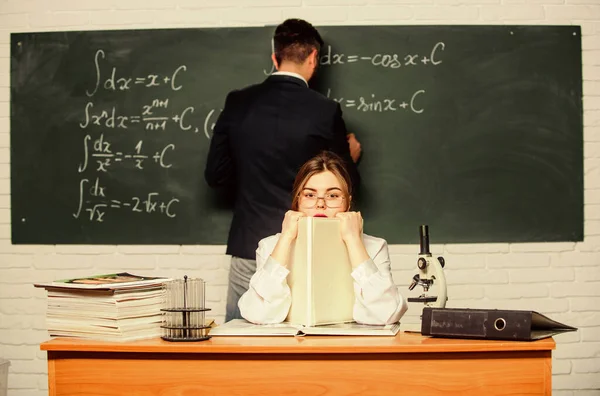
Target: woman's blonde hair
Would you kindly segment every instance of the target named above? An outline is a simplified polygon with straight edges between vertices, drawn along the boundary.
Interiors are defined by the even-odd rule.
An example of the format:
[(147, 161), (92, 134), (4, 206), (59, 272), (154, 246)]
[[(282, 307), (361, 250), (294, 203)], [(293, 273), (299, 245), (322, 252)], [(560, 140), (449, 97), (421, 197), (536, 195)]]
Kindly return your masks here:
[(342, 186), (342, 191), (346, 205), (347, 212), (350, 208), (352, 189), (352, 185), (350, 177), (345, 165), (344, 160), (335, 153), (328, 151), (323, 151), (303, 164), (296, 176), (293, 186), (292, 194), (292, 202), (291, 209), (295, 211), (299, 211), (299, 202), (301, 193), (309, 179), (314, 175), (327, 171), (332, 172), (337, 178)]

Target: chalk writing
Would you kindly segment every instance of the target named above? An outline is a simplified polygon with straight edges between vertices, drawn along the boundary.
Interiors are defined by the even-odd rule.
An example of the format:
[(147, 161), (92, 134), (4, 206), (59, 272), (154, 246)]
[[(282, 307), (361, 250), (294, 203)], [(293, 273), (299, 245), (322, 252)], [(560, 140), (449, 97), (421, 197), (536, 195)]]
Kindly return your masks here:
[(140, 86), (148, 88), (153, 87), (157, 87), (163, 85), (168, 85), (172, 91), (178, 91), (183, 87), (177, 83), (178, 74), (187, 71), (187, 66), (181, 65), (175, 69), (172, 73), (163, 75), (159, 74), (150, 74), (143, 76), (136, 76), (118, 75), (116, 67), (112, 67), (108, 78), (104, 79), (100, 61), (106, 58), (104, 50), (100, 49), (96, 51), (94, 59), (95, 71), (95, 84), (92, 91), (86, 90), (86, 95), (92, 97), (97, 93), (98, 89), (102, 89), (112, 91), (127, 91), (136, 86)]
[(405, 100), (401, 100), (393, 98), (380, 98), (373, 94), (356, 98), (332, 97), (331, 94), (331, 89), (328, 88), (326, 96), (333, 99), (341, 105), (347, 108), (352, 108), (362, 112), (376, 112), (380, 113), (385, 112), (390, 112), (406, 110), (418, 114), (424, 113), (424, 109), (419, 103), (420, 96), (425, 94), (425, 90), (420, 89), (416, 91)]
[(175, 144), (167, 144), (161, 151), (157, 151), (151, 156), (142, 153), (143, 140), (141, 140), (137, 143), (132, 152), (126, 153), (119, 151), (114, 152), (110, 142), (104, 138), (102, 133), (98, 139), (92, 140), (91, 135), (86, 135), (83, 140), (83, 145), (84, 157), (83, 162), (79, 165), (78, 170), (80, 173), (86, 171), (90, 160), (97, 163), (96, 171), (107, 172), (109, 167), (114, 164), (129, 161), (134, 163), (136, 168), (142, 170), (143, 169), (144, 160), (149, 159), (161, 167), (167, 169), (173, 165), (166, 159), (166, 154), (175, 149)]
[(325, 66), (351, 64), (361, 62), (368, 62), (377, 67), (396, 69), (403, 67), (412, 67), (422, 65), (429, 65), (436, 66), (442, 64), (441, 53), (445, 48), (444, 42), (438, 42), (433, 47), (425, 56), (418, 53), (396, 54), (398, 53), (386, 54), (377, 53), (366, 55), (337, 53), (333, 52), (331, 46), (327, 45), (320, 58), (320, 65)]
[(170, 218), (176, 218), (176, 204), (181, 201), (175, 197), (164, 199), (161, 198), (159, 192), (150, 192), (143, 196), (135, 196), (123, 199), (124, 200), (110, 199), (107, 195), (108, 193), (107, 188), (100, 183), (98, 176), (92, 183), (89, 179), (81, 179), (79, 185), (79, 202), (77, 211), (72, 214), (75, 219), (79, 218), (87, 211), (89, 221), (104, 222), (107, 211), (121, 209), (128, 210), (135, 213), (141, 213), (163, 215)]
[(104, 110), (95, 110), (94, 102), (87, 102), (84, 111), (84, 120), (78, 124), (82, 130), (92, 126), (97, 126), (114, 129), (128, 129), (136, 124), (143, 123), (145, 130), (167, 130), (167, 122), (172, 122), (176, 127), (183, 131), (192, 131), (195, 133), (199, 133), (199, 128), (188, 123), (186, 117), (194, 113), (194, 106), (189, 106), (179, 112), (172, 115), (162, 115), (154, 113), (158, 109), (167, 108), (169, 99), (154, 99), (151, 104), (143, 105), (139, 115), (126, 115), (118, 113), (116, 105)]
[[(440, 41), (434, 44), (430, 49), (426, 49), (425, 52), (413, 52), (401, 54), (395, 53), (352, 54), (334, 52), (331, 46), (329, 45), (322, 49), (319, 59), (319, 65), (324, 66), (347, 65), (369, 62), (373, 67), (393, 69), (409, 68), (419, 66), (437, 66), (443, 63), (443, 53), (446, 48), (445, 43)], [(275, 71), (273, 64), (269, 71), (263, 69), (264, 75), (269, 75)]]
[[(147, 149), (143, 138), (134, 143), (128, 143), (126, 148), (115, 133), (164, 132), (170, 130), (198, 133), (201, 129), (193, 125), (191, 117), (195, 111), (195, 107), (175, 108), (169, 94), (175, 94), (184, 88), (181, 77), (187, 70), (187, 65), (180, 65), (173, 70), (161, 73), (151, 73), (133, 76), (120, 73), (118, 68), (107, 63), (108, 54), (99, 48), (94, 55), (94, 86), (86, 91), (87, 97), (92, 98), (101, 90), (118, 95), (127, 94), (136, 89), (145, 90), (162, 87), (155, 97), (140, 105), (139, 109), (133, 113), (122, 111), (123, 105), (112, 104), (107, 105), (103, 96), (102, 105), (98, 105), (91, 99), (84, 104), (79, 128), (87, 133), (81, 139), (82, 155), (77, 168), (78, 173), (87, 173), (92, 172), (112, 178), (119, 167), (124, 167), (141, 172), (152, 166), (167, 170), (172, 167), (177, 159), (176, 145), (172, 143), (164, 144), (157, 149)], [(122, 210), (149, 215), (155, 214), (173, 218), (177, 216), (176, 209), (180, 198), (174, 197), (163, 198), (159, 191), (152, 191), (138, 196), (120, 197), (108, 195), (108, 189), (98, 176), (80, 178), (79, 187), (79, 201), (73, 217), (103, 224), (109, 211)]]

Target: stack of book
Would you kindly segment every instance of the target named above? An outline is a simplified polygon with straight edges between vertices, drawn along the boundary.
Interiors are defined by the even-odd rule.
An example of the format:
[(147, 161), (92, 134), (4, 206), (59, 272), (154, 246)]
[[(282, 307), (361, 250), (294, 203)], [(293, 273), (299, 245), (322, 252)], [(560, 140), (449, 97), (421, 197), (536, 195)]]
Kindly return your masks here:
[(74, 337), (112, 341), (128, 341), (161, 336), (162, 313), (161, 309), (164, 305), (165, 294), (163, 284), (171, 279), (158, 277), (146, 277), (123, 273), (100, 275), (90, 277), (61, 280), (46, 284), (35, 284), (35, 286), (45, 288), (48, 294), (47, 324), (49, 335), (53, 337)]

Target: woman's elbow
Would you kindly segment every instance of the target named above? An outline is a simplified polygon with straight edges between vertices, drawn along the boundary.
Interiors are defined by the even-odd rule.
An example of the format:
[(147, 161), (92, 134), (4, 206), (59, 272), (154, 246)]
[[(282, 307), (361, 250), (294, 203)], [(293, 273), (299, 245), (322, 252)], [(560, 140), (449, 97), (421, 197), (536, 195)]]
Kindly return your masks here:
[(375, 309), (370, 309), (366, 306), (362, 309), (355, 305), (354, 314), (354, 320), (359, 323), (371, 325), (386, 325), (398, 322), (407, 310), (408, 308), (406, 301), (402, 296), (398, 295), (398, 300), (392, 300), (387, 302), (389, 303), (380, 305)]
[(260, 310), (254, 309), (247, 309), (241, 306), (240, 307), (240, 313), (243, 318), (249, 322), (256, 324), (265, 324), (274, 323), (268, 320), (270, 319)]
[(256, 324), (275, 324), (283, 322), (287, 316), (289, 308), (285, 309), (285, 306), (280, 309), (273, 309), (273, 307), (267, 307), (261, 304), (255, 304), (248, 306), (240, 299), (238, 306), (242, 317), (249, 322)]

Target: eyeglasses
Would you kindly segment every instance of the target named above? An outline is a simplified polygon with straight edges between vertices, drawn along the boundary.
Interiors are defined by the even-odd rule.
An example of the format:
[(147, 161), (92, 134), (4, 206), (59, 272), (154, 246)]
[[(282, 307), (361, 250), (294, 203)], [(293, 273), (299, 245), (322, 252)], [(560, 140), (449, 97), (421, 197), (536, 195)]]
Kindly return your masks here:
[(309, 209), (315, 207), (320, 199), (323, 199), (325, 203), (328, 208), (338, 208), (342, 206), (344, 201), (344, 196), (337, 192), (331, 192), (326, 194), (322, 197), (317, 196), (315, 192), (309, 190), (305, 190), (299, 194), (300, 199), (299, 202), (299, 206), (303, 208)]

